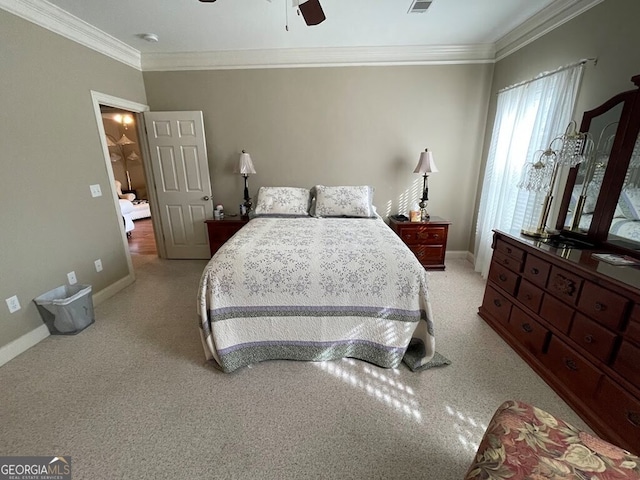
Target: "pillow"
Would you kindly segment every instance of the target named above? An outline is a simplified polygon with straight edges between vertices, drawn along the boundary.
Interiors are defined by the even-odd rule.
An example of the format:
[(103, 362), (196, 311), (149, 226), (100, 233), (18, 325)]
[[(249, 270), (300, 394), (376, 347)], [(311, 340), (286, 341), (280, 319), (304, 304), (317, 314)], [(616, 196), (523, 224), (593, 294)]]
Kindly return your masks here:
[(376, 216), (372, 203), (373, 193), (373, 188), (369, 186), (327, 186), (317, 185), (311, 191), (316, 203), (312, 205), (311, 215), (323, 217), (353, 217), (368, 218)]
[(618, 206), (622, 212), (625, 218), (633, 220), (640, 220), (640, 188), (630, 188), (622, 191), (618, 202)]
[(255, 216), (309, 216), (310, 194), (309, 189), (294, 187), (261, 187), (258, 193), (258, 197), (255, 212)]

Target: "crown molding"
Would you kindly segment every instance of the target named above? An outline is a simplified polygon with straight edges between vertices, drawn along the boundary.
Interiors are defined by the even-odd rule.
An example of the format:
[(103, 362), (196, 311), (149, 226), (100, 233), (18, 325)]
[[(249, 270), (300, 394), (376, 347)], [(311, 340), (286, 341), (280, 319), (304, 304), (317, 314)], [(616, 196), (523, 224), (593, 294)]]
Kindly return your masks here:
[(432, 65), (443, 64), (495, 63), (605, 0), (558, 0), (529, 19), (493, 44), (445, 46), (350, 47), (295, 49), (277, 49), (205, 52), (169, 53), (143, 53), (113, 37), (45, 0), (0, 0), (0, 8), (125, 64), (142, 71), (198, 70), (348, 66)]
[(501, 60), (551, 31), (581, 14), (605, 0), (564, 0), (554, 2), (520, 25), (500, 39), (495, 43), (496, 56), (495, 61)]
[(0, 8), (53, 32), (58, 34), (136, 69), (141, 71), (141, 55), (139, 51), (126, 44), (56, 6), (44, 0), (0, 0)]
[(495, 55), (494, 44), (478, 45), (438, 46), (358, 47), (248, 50), (236, 51), (175, 53), (161, 54), (142, 54), (142, 71), (208, 70), (229, 69), (276, 68), (324, 67), (339, 66), (373, 66), (487, 63), (493, 63)]

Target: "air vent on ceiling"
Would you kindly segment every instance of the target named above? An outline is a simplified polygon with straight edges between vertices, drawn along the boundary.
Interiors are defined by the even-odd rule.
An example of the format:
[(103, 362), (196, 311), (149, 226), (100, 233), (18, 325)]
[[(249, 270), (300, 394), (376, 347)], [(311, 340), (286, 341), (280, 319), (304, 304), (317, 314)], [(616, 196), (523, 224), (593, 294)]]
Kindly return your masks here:
[(432, 4), (432, 0), (413, 0), (408, 12), (409, 13), (422, 13), (426, 12), (431, 5)]

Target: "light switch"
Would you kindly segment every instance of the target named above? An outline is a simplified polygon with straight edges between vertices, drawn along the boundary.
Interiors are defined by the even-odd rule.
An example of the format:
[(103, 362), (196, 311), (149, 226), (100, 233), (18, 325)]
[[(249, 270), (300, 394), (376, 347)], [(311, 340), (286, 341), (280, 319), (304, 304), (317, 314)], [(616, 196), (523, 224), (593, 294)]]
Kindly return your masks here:
[(93, 184), (95, 185), (90, 185), (90, 189), (92, 197), (98, 197), (102, 195), (101, 188), (99, 184)]

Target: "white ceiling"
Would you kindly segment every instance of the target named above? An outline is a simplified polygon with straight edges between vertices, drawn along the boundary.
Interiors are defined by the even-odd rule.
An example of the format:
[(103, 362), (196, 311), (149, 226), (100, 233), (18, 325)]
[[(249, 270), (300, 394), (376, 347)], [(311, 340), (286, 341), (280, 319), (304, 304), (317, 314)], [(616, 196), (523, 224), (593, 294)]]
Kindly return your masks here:
[[(292, 0), (218, 0), (214, 3), (203, 3), (194, 0), (0, 0), (1, 7), (25, 17), (47, 11), (46, 27), (72, 37), (78, 33), (66, 32), (74, 29), (88, 39), (89, 44), (102, 42), (130, 56), (141, 58), (140, 68), (145, 66), (145, 59), (168, 62), (168, 58), (192, 64), (194, 58), (218, 61), (224, 55), (224, 63), (233, 63), (230, 57), (236, 54), (236, 63), (292, 63), (292, 59), (281, 60), (296, 51), (293, 63), (305, 63), (305, 57), (323, 50), (326, 64), (338, 57), (336, 52), (349, 52), (348, 57), (339, 57), (353, 64), (376, 60), (375, 53), (386, 52), (386, 56), (376, 58), (393, 64), (394, 54), (407, 56), (405, 62), (419, 63), (427, 51), (438, 52), (437, 61), (462, 60), (461, 51), (471, 60), (493, 61), (501, 43), (518, 31), (518, 37), (535, 34), (542, 23), (574, 16), (602, 0), (435, 0), (426, 13), (408, 14), (412, 0), (320, 0), (327, 19), (317, 26), (307, 26), (292, 5)], [(152, 44), (139, 37), (145, 33), (155, 33), (160, 41)], [(250, 58), (251, 53), (262, 52)]]

